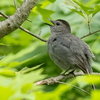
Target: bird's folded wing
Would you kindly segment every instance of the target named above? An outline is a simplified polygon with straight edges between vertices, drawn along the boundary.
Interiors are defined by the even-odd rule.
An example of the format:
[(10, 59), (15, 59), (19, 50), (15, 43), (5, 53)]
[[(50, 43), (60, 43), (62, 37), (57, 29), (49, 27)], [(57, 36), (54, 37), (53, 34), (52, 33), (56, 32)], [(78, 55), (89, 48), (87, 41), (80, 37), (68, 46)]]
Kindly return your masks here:
[[(70, 41), (69, 44), (69, 50), (70, 52), (68, 53), (72, 53), (72, 57), (69, 58), (69, 59), (72, 63), (77, 65), (84, 73), (91, 73), (92, 71), (92, 69), (90, 65), (91, 62), (90, 62), (92, 55), (92, 54), (87, 44), (85, 43), (80, 39), (75, 36), (72, 35), (71, 39), (69, 36)], [(68, 49), (68, 45), (66, 45), (67, 41), (67, 37), (64, 41), (66, 41), (66, 43), (63, 43), (63, 41), (62, 41), (62, 45)]]

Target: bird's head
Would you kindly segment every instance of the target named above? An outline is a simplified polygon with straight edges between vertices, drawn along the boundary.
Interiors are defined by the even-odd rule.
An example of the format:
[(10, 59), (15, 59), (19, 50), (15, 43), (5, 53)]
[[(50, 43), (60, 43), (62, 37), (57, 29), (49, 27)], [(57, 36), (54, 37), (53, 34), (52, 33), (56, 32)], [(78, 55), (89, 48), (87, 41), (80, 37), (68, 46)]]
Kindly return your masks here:
[(50, 23), (51, 21), (53, 25), (47, 23), (45, 24), (49, 25), (52, 33), (57, 32), (70, 33), (71, 33), (71, 31), (69, 23), (67, 21), (60, 19), (54, 21), (50, 20)]

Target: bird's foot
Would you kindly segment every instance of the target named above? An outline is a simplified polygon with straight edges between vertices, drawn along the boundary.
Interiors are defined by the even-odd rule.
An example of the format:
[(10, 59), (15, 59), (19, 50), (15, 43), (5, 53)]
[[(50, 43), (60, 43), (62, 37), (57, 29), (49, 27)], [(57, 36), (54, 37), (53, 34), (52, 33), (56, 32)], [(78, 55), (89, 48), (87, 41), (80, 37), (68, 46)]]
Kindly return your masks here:
[(75, 70), (72, 71), (68, 74), (73, 74), (74, 77), (76, 77), (76, 75), (74, 73)]
[(65, 76), (67, 71), (67, 70), (63, 72), (59, 75), (61, 75)]

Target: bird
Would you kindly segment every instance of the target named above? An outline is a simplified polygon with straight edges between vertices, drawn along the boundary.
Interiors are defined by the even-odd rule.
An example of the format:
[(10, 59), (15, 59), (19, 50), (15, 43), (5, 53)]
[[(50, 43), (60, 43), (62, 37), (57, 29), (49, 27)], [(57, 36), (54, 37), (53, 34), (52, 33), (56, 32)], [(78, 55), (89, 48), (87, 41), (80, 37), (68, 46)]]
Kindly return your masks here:
[(74, 35), (71, 33), (71, 29), (70, 24), (66, 21), (62, 19), (58, 19), (54, 21), (52, 20), (49, 21), (53, 24), (45, 23), (50, 27), (51, 33), (51, 34), (47, 42), (48, 52), (51, 59), (55, 64), (63, 70), (65, 70), (65, 73), (70, 71), (74, 71), (78, 69), (80, 69), (85, 74), (90, 74), (92, 73), (92, 69), (91, 64), (92, 58), (94, 58), (95, 57), (87, 43), (86, 43), (78, 37)]

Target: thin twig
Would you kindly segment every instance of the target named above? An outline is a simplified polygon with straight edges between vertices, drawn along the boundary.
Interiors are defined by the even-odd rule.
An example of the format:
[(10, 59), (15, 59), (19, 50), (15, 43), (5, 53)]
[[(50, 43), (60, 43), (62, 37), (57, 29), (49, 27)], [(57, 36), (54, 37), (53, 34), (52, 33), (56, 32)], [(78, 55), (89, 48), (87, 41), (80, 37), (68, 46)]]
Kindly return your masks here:
[(42, 31), (41, 32), (41, 28), (40, 31), (38, 35), (39, 36), (40, 36)]
[(17, 8), (16, 0), (14, 0), (14, 3), (16, 10)]
[(7, 19), (9, 17), (7, 15), (0, 11), (0, 13), (3, 17)]
[(68, 83), (58, 81), (58, 83), (68, 85), (78, 89), (84, 92), (85, 93), (86, 93), (90, 95), (92, 95), (90, 93), (79, 87)]
[(38, 36), (34, 34), (28, 30), (20, 26), (19, 28), (25, 32), (31, 35), (44, 42), (47, 42), (47, 40), (43, 39)]
[(27, 19), (28, 22), (33, 22), (31, 20)]
[(81, 39), (91, 35), (95, 33), (100, 32), (100, 30), (98, 30), (94, 32), (91, 31), (90, 21), (88, 19), (88, 24), (89, 34), (85, 35), (86, 36), (81, 37)]
[(93, 33), (91, 31), (90, 21), (88, 21), (88, 24), (89, 34)]
[(100, 30), (97, 30), (97, 31), (90, 33), (80, 38), (82, 39), (86, 37), (96, 33), (99, 32), (100, 32)]
[[(47, 40), (43, 39), (40, 37), (34, 34), (28, 30), (20, 26), (19, 28), (25, 32), (31, 35), (40, 40), (44, 42), (47, 42)], [(7, 19), (9, 17), (7, 15), (0, 11), (0, 14)]]

